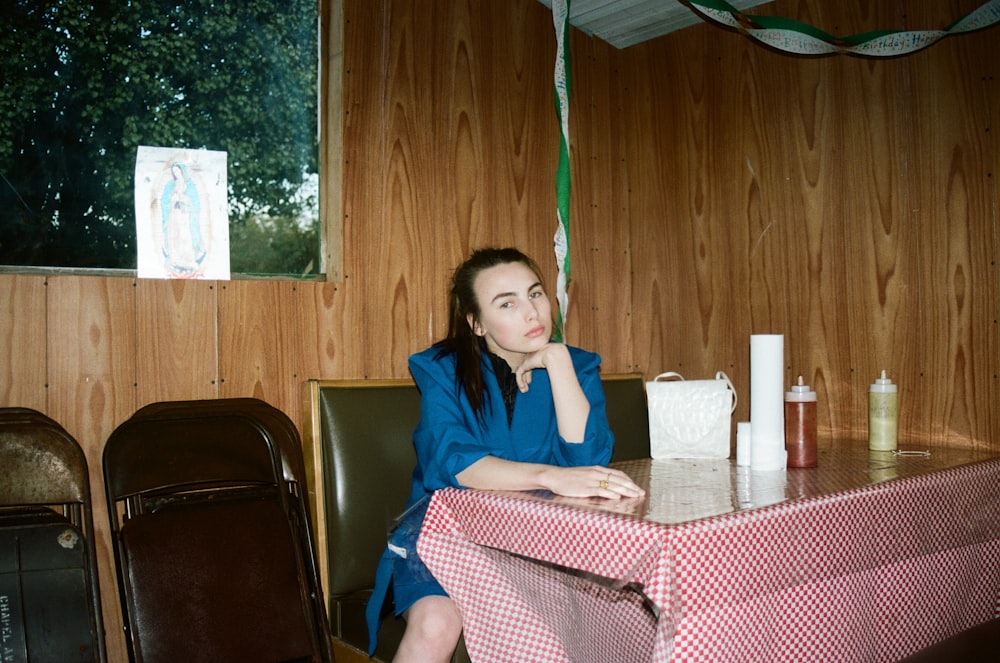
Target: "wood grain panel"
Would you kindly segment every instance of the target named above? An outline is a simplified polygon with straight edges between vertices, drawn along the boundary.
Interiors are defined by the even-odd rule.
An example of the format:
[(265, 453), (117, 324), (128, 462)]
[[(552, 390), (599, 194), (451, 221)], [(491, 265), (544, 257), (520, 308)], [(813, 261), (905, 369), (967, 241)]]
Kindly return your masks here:
[(925, 407), (911, 414), (910, 429), (930, 431), (955, 444), (969, 439), (990, 439), (991, 429), (985, 426), (997, 401), (996, 365), (983, 359), (997, 357), (995, 273), (996, 237), (994, 225), (986, 221), (996, 217), (995, 183), (986, 171), (991, 158), (995, 160), (995, 141), (985, 141), (990, 135), (989, 107), (969, 105), (967, 100), (984, 98), (990, 76), (996, 71), (997, 59), (974, 47), (974, 42), (956, 39), (941, 45), (941, 58), (926, 52), (913, 60), (913, 141), (915, 156), (924, 166), (913, 173), (918, 196), (907, 220), (918, 235), (922, 289), (911, 329), (922, 324), (929, 331), (921, 336), (934, 347), (929, 352), (910, 358), (911, 373), (903, 378), (901, 388), (916, 395)]
[[(953, 38), (914, 56), (883, 61), (851, 58), (796, 58), (764, 49), (740, 35), (704, 26), (625, 51), (630, 238), (634, 249), (634, 351), (666, 369), (705, 374), (728, 360), (739, 392), (747, 389), (747, 335), (770, 332), (786, 334), (787, 381), (802, 372), (821, 393), (821, 429), (837, 435), (866, 435), (867, 385), (883, 366), (896, 373), (909, 400), (901, 423), (906, 435), (947, 443), (974, 444), (983, 438), (972, 421), (992, 432), (996, 418), (969, 401), (973, 389), (990, 395), (996, 388), (995, 276), (992, 272), (996, 233), (989, 218), (996, 185), (969, 172), (995, 158), (983, 133), (989, 106), (981, 102), (990, 73), (982, 71), (988, 39)], [(832, 24), (842, 34), (905, 20), (934, 22), (942, 12), (911, 12), (857, 3), (818, 7), (817, 2), (768, 4), (772, 13)], [(929, 361), (939, 363), (932, 380), (919, 367)], [(967, 357), (990, 357), (977, 373)], [(676, 73), (662, 64), (668, 62), (683, 63)], [(930, 325), (931, 334), (913, 333)]]
[(570, 117), (572, 151), (571, 156), (572, 189), (570, 223), (572, 271), (569, 292), (571, 304), (566, 322), (566, 339), (575, 345), (596, 351), (602, 355), (602, 370), (611, 373), (637, 370), (632, 358), (631, 310), (632, 270), (627, 219), (627, 185), (624, 144), (621, 132), (622, 95), (618, 89), (617, 52), (604, 42), (573, 33), (571, 58), (581, 66), (573, 67), (573, 92)]
[(27, 407), (46, 413), (46, 296), (46, 278), (42, 276), (0, 274), (0, 378), (0, 407)]
[(53, 276), (48, 278), (48, 415), (64, 426), (83, 448), (88, 462), (92, 494), (104, 623), (109, 660), (126, 661), (109, 522), (106, 505), (101, 461), (104, 442), (117, 426), (134, 413), (136, 402), (135, 392), (136, 370), (135, 283), (133, 279), (101, 277)]
[(381, 294), (377, 300), (365, 302), (366, 328), (374, 333), (365, 360), (365, 375), (371, 377), (391, 375), (395, 367), (406, 365), (407, 358), (414, 350), (414, 338), (420, 338), (425, 327), (426, 306), (419, 294), (429, 290), (429, 268), (434, 262), (434, 246), (422, 240), (433, 235), (434, 214), (432, 201), (438, 175), (434, 165), (434, 121), (427, 93), (433, 89), (433, 69), (422, 65), (433, 52), (434, 23), (442, 18), (438, 11), (423, 11), (413, 3), (393, 2), (388, 18), (385, 63), (382, 79), (385, 83), (384, 135), (381, 188), (383, 205), (367, 217), (365, 232), (370, 239), (360, 248), (367, 264), (379, 267), (366, 273), (366, 286)]
[[(442, 336), (446, 329), (444, 297), (449, 272), (474, 246), (516, 244), (539, 259), (549, 275), (555, 272), (550, 240), (555, 228), (553, 181), (559, 134), (551, 114), (551, 68), (539, 69), (538, 61), (551, 61), (554, 50), (550, 23), (529, 21), (547, 16), (538, 3), (522, 0), (514, 3), (434, 4), (393, 3), (385, 14), (360, 10), (352, 21), (364, 21), (369, 31), (388, 35), (379, 52), (370, 54), (362, 64), (366, 80), (349, 82), (352, 107), (372, 109), (360, 122), (356, 114), (348, 121), (347, 134), (364, 142), (373, 168), (362, 173), (364, 208), (354, 207), (362, 198), (350, 202), (350, 243), (358, 252), (345, 262), (379, 266), (365, 271), (365, 283), (346, 283), (345, 313), (365, 320), (368, 337), (358, 339), (366, 362), (362, 374), (371, 377), (406, 376), (406, 356)], [(506, 38), (515, 25), (519, 39)]]
[[(554, 177), (558, 154), (558, 130), (553, 111), (551, 67), (539, 68), (538, 62), (552, 62), (554, 47), (550, 13), (536, 2), (520, 0), (509, 3), (463, 3), (451, 5), (447, 21), (440, 21), (436, 35), (436, 51), (447, 54), (448, 64), (438, 74), (433, 103), (438, 150), (435, 206), (439, 212), (434, 241), (438, 266), (424, 304), (442, 324), (434, 325), (434, 340), (445, 333), (445, 294), (449, 272), (475, 248), (486, 246), (517, 246), (538, 261), (548, 282), (553, 285), (556, 271), (551, 242), (556, 227)], [(517, 26), (518, 39), (509, 38), (511, 26)]]
[(300, 347), (294, 307), (296, 283), (284, 281), (232, 281), (219, 283), (219, 398), (253, 397), (263, 400), (286, 413), (294, 421), (299, 421), (301, 401), (296, 350)]
[(674, 76), (670, 69), (658, 65), (656, 48), (647, 43), (630, 48), (626, 59), (623, 55), (620, 71), (623, 80), (623, 131), (627, 158), (626, 165), (629, 234), (633, 268), (632, 279), (632, 340), (635, 368), (649, 376), (677, 368), (676, 362), (680, 352), (674, 331), (680, 322), (676, 305), (678, 283), (673, 277), (671, 265), (676, 250), (672, 234), (665, 231), (665, 224), (674, 220), (669, 216), (670, 181), (666, 175), (664, 161), (672, 158), (675, 149), (666, 128), (673, 121), (674, 103), (663, 107), (655, 97), (654, 85), (665, 85), (663, 78)]
[(295, 301), (293, 308), (297, 333), (294, 339), (297, 345), (294, 351), (298, 363), (297, 374), (301, 382), (310, 378), (320, 379), (344, 374), (345, 356), (356, 352), (351, 348), (341, 346), (341, 339), (348, 337), (352, 326), (343, 314), (340, 283), (307, 282), (294, 285)]
[[(847, 335), (844, 321), (858, 314), (862, 328), (872, 327), (865, 302), (853, 303), (857, 293), (866, 293), (877, 280), (865, 272), (870, 263), (867, 245), (862, 240), (874, 214), (894, 208), (889, 199), (872, 207), (871, 197), (879, 197), (878, 178), (852, 166), (872, 163), (888, 165), (897, 157), (880, 149), (891, 144), (891, 135), (885, 135), (867, 121), (853, 122), (841, 112), (847, 99), (855, 100), (856, 109), (864, 109), (864, 97), (857, 92), (855, 61), (844, 58), (836, 60), (796, 59), (759, 49), (753, 52), (751, 76), (746, 82), (760, 101), (761, 118), (768, 133), (760, 159), (778, 167), (754, 172), (762, 196), (773, 203), (767, 213), (768, 225), (760, 224), (750, 255), (771, 243), (776, 252), (772, 263), (755, 273), (751, 291), (767, 296), (756, 299), (754, 315), (773, 305), (772, 331), (785, 334), (786, 382), (790, 384), (801, 374), (822, 396), (820, 430), (830, 430), (844, 424), (834, 415), (850, 403), (864, 406), (867, 387), (864, 377), (851, 384), (849, 372), (831, 371), (830, 355), (849, 347), (853, 340), (869, 340), (869, 335)], [(857, 435), (854, 415), (849, 426), (839, 429), (840, 434)], [(851, 350), (841, 356), (858, 357)]]
[(92, 443), (85, 446), (89, 462), (98, 462), (103, 441), (117, 425), (130, 416), (135, 409), (136, 356), (136, 312), (134, 280), (111, 277), (82, 278), (73, 276), (49, 276), (48, 281), (48, 357), (49, 413), (79, 440), (88, 440)]
[(451, 270), (467, 256), (488, 224), (492, 211), (488, 197), (493, 171), (487, 151), (490, 147), (489, 128), (492, 112), (488, 90), (490, 79), (483, 79), (481, 68), (492, 59), (483, 52), (488, 46), (475, 3), (449, 3), (447, 18), (439, 17), (431, 38), (441, 43), (440, 49), (427, 43), (442, 64), (433, 80), (430, 100), (434, 137), (434, 163), (440, 172), (433, 193), (434, 220), (429, 238), (434, 247), (435, 260), (428, 268), (427, 290), (416, 294), (426, 312), (426, 327), (419, 330), (414, 346), (415, 352), (447, 334), (447, 292)]
[(363, 248), (384, 241), (372, 218), (384, 208), (383, 174), (384, 170), (385, 110), (383, 99), (387, 42), (387, 3), (344, 1), (344, 54), (343, 91), (344, 107), (343, 200), (344, 272), (341, 290), (341, 314), (349, 324), (339, 342), (346, 351), (342, 354), (344, 375), (365, 376), (370, 340), (373, 347), (380, 347), (382, 323), (370, 323), (365, 319), (366, 309), (382, 309), (382, 295), (370, 285), (366, 276), (369, 271), (381, 268)]
[(137, 396), (139, 406), (154, 402), (216, 398), (219, 392), (218, 319), (218, 283), (213, 281), (195, 281), (139, 279), (137, 283)]
[(320, 41), (320, 121), (322, 140), (320, 155), (320, 172), (324, 195), (320, 197), (321, 213), (320, 254), (321, 265), (319, 271), (332, 281), (341, 281), (343, 276), (343, 162), (342, 157), (344, 148), (343, 135), (344, 106), (343, 89), (343, 49), (344, 27), (343, 0), (325, 0), (320, 3), (320, 34), (324, 36)]
[[(765, 243), (774, 241), (767, 226), (774, 220), (767, 211), (767, 197), (760, 195), (752, 157), (758, 146), (746, 143), (741, 123), (756, 119), (756, 97), (747, 94), (745, 81), (741, 79), (749, 65), (744, 53), (726, 48), (708, 31), (695, 44), (705, 56), (691, 59), (657, 93), (677, 100), (663, 111), (672, 115), (670, 139), (672, 146), (664, 179), (670, 185), (670, 209), (661, 213), (660, 221), (677, 237), (670, 252), (659, 259), (670, 262), (679, 312), (671, 330), (679, 342), (678, 355), (667, 363), (690, 378), (712, 377), (719, 370), (727, 371), (742, 396), (740, 407), (747, 407), (748, 374), (745, 368), (750, 333), (767, 333), (768, 322), (755, 329), (754, 300), (756, 273), (753, 268), (762, 259)], [(674, 44), (659, 56), (682, 62), (693, 44)], [(755, 204), (758, 211), (743, 218), (735, 210), (752, 209)]]
[(542, 268), (552, 289), (556, 268), (551, 241), (556, 229), (555, 181), (559, 146), (559, 127), (554, 108), (553, 71), (555, 52), (555, 37), (550, 12), (538, 2), (519, 0), (509, 3), (479, 3), (482, 16), (476, 37), (487, 47), (479, 49), (480, 56), (475, 63), (476, 72), (488, 94), (481, 105), (488, 128), (485, 159), (481, 166), (489, 176), (481, 227), (492, 229), (474, 245), (514, 245), (534, 258)]

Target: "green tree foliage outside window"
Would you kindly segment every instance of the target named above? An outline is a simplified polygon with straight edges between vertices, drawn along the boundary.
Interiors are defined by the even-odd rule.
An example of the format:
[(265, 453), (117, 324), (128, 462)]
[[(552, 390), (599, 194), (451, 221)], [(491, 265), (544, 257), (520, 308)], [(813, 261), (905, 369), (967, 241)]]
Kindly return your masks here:
[(135, 268), (134, 174), (138, 145), (227, 151), (232, 272), (302, 274), (318, 270), (317, 1), (311, 0), (7, 0), (0, 9), (0, 68), (3, 78), (0, 98), (0, 264), (89, 268)]

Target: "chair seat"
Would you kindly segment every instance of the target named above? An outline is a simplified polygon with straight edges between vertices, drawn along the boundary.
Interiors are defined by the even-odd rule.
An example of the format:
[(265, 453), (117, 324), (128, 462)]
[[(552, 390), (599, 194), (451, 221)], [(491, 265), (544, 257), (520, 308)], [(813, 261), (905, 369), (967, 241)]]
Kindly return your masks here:
[[(365, 611), (371, 590), (362, 590), (346, 596), (335, 597), (331, 601), (331, 618), (334, 632), (341, 640), (363, 651), (368, 649), (368, 635)], [(374, 656), (377, 661), (391, 661), (405, 631), (405, 620), (390, 614), (385, 616), (379, 635), (378, 646)]]
[[(153, 515), (137, 515), (124, 524), (121, 531), (127, 563), (135, 628), (144, 635), (138, 646), (144, 661), (196, 661), (309, 660), (313, 647), (310, 635), (308, 601), (300, 595), (297, 556), (285, 514), (277, 498), (246, 499), (176, 505), (160, 509)], [(215, 572), (224, 567), (227, 573)]]

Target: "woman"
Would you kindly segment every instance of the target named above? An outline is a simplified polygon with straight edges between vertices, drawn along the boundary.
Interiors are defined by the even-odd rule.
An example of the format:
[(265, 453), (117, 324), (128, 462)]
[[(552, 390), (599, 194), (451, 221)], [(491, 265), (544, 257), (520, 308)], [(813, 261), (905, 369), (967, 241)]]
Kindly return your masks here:
[(411, 535), (406, 544), (394, 533), (379, 566), (379, 580), (368, 609), (371, 648), (374, 652), (378, 618), (391, 572), (396, 614), (403, 614), (408, 624), (394, 661), (449, 661), (461, 633), (462, 619), (457, 607), (414, 555), (413, 543), (432, 491), (449, 486), (509, 490), (545, 489), (563, 496), (618, 499), (642, 496), (643, 491), (622, 472), (604, 467), (610, 460), (613, 443), (604, 408), (598, 355), (551, 341), (553, 323), (551, 306), (535, 262), (516, 249), (479, 249), (454, 272), (449, 301), (449, 329), (446, 339), (411, 357), (408, 365), (421, 393), (421, 420), (414, 434), (417, 461), (408, 508)]

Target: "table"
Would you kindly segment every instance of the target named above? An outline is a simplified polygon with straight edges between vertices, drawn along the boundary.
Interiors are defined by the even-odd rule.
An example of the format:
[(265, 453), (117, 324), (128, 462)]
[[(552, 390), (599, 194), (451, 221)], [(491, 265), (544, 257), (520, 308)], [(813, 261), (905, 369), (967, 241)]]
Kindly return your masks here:
[(474, 661), (797, 661), (892, 661), (1000, 614), (1000, 454), (937, 448), (927, 456), (897, 456), (887, 452), (869, 452), (861, 440), (821, 451), (818, 468), (767, 472), (750, 471), (731, 460), (640, 460), (615, 464), (648, 490), (644, 498), (618, 502), (560, 497), (544, 491), (520, 492), (445, 489), (434, 494), (418, 543), (419, 554), (463, 612), (467, 648)]

